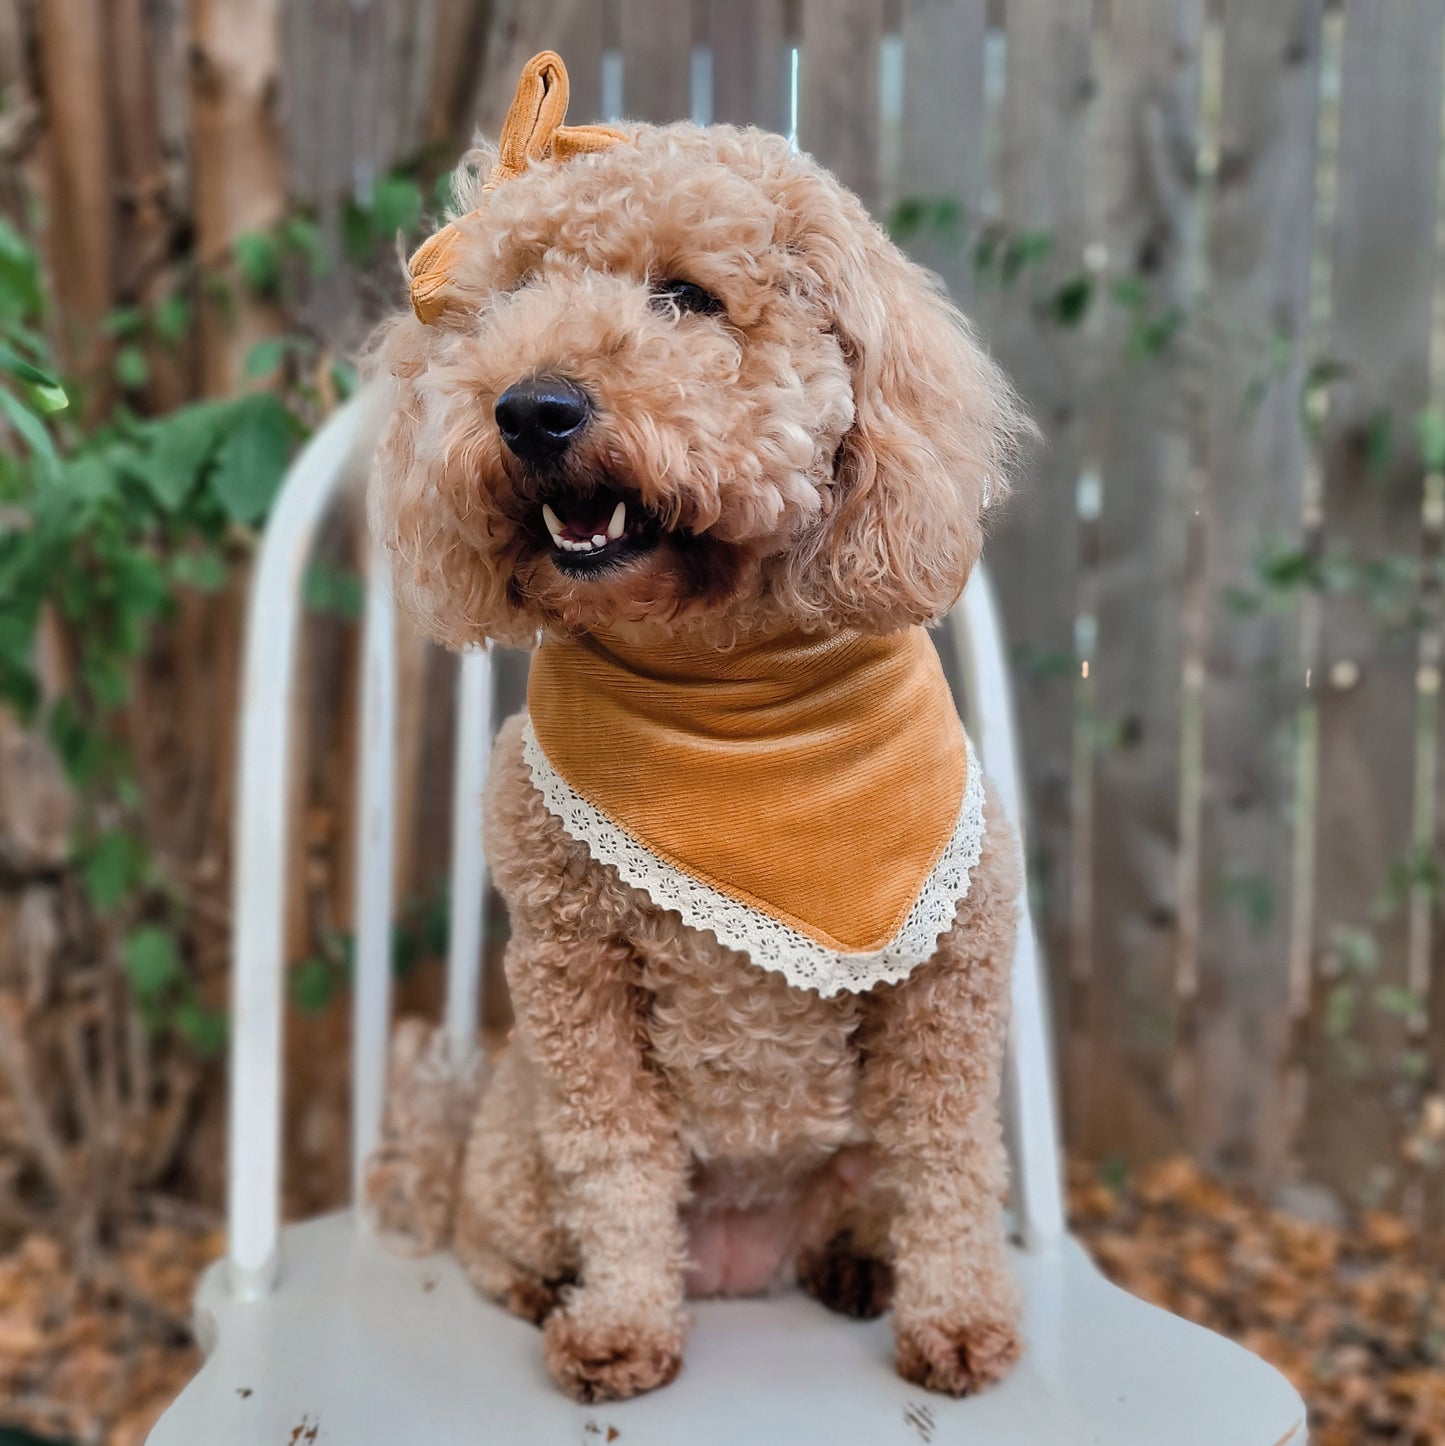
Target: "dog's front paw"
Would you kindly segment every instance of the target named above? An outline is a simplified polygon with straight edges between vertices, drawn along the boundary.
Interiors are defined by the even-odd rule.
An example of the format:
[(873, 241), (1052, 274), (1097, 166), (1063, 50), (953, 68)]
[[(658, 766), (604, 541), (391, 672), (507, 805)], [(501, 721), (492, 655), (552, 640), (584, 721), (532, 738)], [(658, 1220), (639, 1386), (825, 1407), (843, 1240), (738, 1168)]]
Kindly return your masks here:
[(547, 1317), (544, 1328), (544, 1357), (549, 1373), (562, 1390), (582, 1403), (623, 1400), (670, 1383), (681, 1369), (685, 1329), (681, 1316), (657, 1322), (587, 1309), (586, 1291), (577, 1293), (566, 1306)]
[(1017, 1323), (1011, 1319), (991, 1319), (959, 1326), (945, 1321), (923, 1321), (897, 1326), (897, 1364), (899, 1375), (928, 1389), (956, 1396), (971, 1395), (1003, 1379), (1017, 1362), (1022, 1349)]

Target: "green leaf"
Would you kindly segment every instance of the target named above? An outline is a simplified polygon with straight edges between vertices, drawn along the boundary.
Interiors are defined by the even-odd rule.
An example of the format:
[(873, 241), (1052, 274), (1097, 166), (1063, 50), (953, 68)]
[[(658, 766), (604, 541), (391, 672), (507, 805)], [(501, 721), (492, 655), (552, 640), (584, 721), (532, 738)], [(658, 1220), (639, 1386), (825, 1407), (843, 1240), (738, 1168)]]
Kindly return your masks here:
[(208, 1059), (218, 1057), (225, 1049), (229, 1034), (229, 1021), (223, 1013), (196, 1001), (185, 1001), (178, 1005), (172, 1017), (172, 1022), (176, 1031), (201, 1056)]
[(133, 391), (143, 388), (149, 380), (150, 374), (149, 364), (143, 352), (137, 346), (124, 346), (117, 351), (112, 365), (117, 383), (126, 390)]
[(215, 592), (225, 585), (228, 574), (225, 558), (217, 551), (210, 550), (198, 552), (181, 552), (171, 560), (171, 576), (180, 585), (193, 587), (204, 592)]
[(1376, 1008), (1384, 1012), (1406, 1018), (1416, 1018), (1422, 1015), (1422, 1002), (1412, 990), (1400, 985), (1387, 984), (1377, 986), (1372, 995), (1373, 1002)]
[(107, 336), (118, 339), (135, 336), (144, 330), (146, 318), (144, 312), (138, 307), (131, 306), (114, 309), (102, 321), (102, 329)]
[(1048, 313), (1057, 324), (1066, 327), (1075, 327), (1083, 321), (1092, 304), (1095, 286), (1093, 278), (1088, 273), (1081, 273), (1062, 282), (1055, 290), (1049, 300), (1047, 307)]
[(155, 999), (180, 976), (180, 958), (174, 934), (163, 926), (151, 924), (140, 927), (128, 936), (121, 947), (121, 957), (133, 990), (142, 1001)]
[(249, 378), (258, 378), (267, 376), (278, 369), (285, 359), (289, 345), (289, 339), (284, 337), (272, 337), (260, 341), (250, 348), (244, 360), (244, 374)]
[(290, 996), (296, 1007), (306, 1013), (318, 1013), (325, 1009), (337, 993), (337, 975), (332, 963), (320, 956), (312, 956), (294, 967), (289, 974)]
[(1149, 295), (1147, 285), (1142, 278), (1135, 276), (1119, 276), (1112, 281), (1109, 288), (1112, 299), (1118, 304), (1128, 309), (1140, 309), (1147, 305)]
[(175, 511), (191, 495), (217, 448), (238, 404), (227, 402), (206, 402), (183, 407), (151, 424), (148, 429), (149, 447), (138, 470), (141, 480), (164, 511)]
[(1390, 409), (1382, 407), (1375, 410), (1367, 420), (1364, 444), (1366, 466), (1371, 475), (1378, 477), (1388, 472), (1395, 457), (1394, 420)]
[(0, 388), (0, 409), (37, 459), (47, 471), (53, 474), (59, 467), (59, 458), (50, 435), (40, 418), (9, 391)]
[(1332, 1038), (1339, 1039), (1350, 1031), (1355, 1019), (1357, 998), (1354, 986), (1340, 983), (1332, 988), (1327, 997), (1324, 1023), (1327, 1034)]
[(189, 331), (192, 318), (192, 309), (189, 301), (182, 296), (174, 295), (165, 298), (156, 305), (152, 318), (152, 325), (157, 335), (168, 344), (174, 345)]
[(1022, 231), (1009, 240), (1005, 247), (1001, 267), (1001, 276), (1005, 284), (1011, 283), (1027, 267), (1039, 265), (1051, 254), (1054, 243), (1054, 235), (1046, 230)]
[(8, 345), (0, 342), (0, 370), (4, 370), (15, 376), (30, 387), (37, 403), (43, 411), (52, 412), (64, 409), (68, 404), (69, 399), (60, 381), (53, 375), (28, 361)]
[(1445, 413), (1435, 409), (1427, 409), (1420, 412), (1415, 419), (1415, 427), (1417, 444), (1424, 467), (1430, 471), (1440, 472), (1445, 471)]
[(280, 247), (276, 236), (261, 232), (249, 232), (237, 237), (233, 245), (233, 253), (237, 267), (246, 285), (254, 292), (261, 295), (273, 294), (279, 287), (281, 277), (280, 262)]
[(281, 238), (287, 249), (300, 256), (305, 262), (311, 275), (318, 278), (325, 275), (331, 270), (331, 260), (320, 229), (314, 220), (301, 216), (292, 216), (283, 223), (281, 230)]
[(1329, 943), (1344, 969), (1355, 974), (1371, 973), (1378, 965), (1379, 957), (1378, 946), (1374, 936), (1366, 930), (1349, 926), (1337, 925), (1329, 933)]
[(100, 836), (91, 849), (83, 867), (83, 878), (92, 906), (102, 914), (112, 911), (138, 883), (145, 869), (146, 855), (143, 842), (134, 835), (121, 830), (113, 830)]
[(378, 180), (373, 189), (370, 207), (373, 230), (379, 240), (389, 242), (400, 232), (410, 235), (419, 228), (422, 208), (422, 196), (418, 184), (408, 176), (390, 175)]
[(346, 620), (358, 618), (364, 609), (365, 587), (361, 576), (352, 570), (317, 559), (307, 568), (303, 580), (303, 598), (307, 606), (316, 611)]
[(214, 494), (229, 517), (238, 523), (256, 523), (265, 516), (279, 489), (289, 457), (293, 430), (292, 419), (279, 399), (267, 392), (247, 396), (235, 405), (233, 422), (220, 447), (211, 483)]
[(357, 369), (353, 364), (341, 358), (332, 361), (330, 371), (332, 382), (339, 397), (343, 400), (349, 399), (356, 392), (359, 382)]
[(1183, 326), (1186, 319), (1185, 314), (1181, 308), (1173, 306), (1160, 313), (1141, 319), (1135, 326), (1130, 336), (1127, 350), (1130, 357), (1135, 360), (1146, 360), (1158, 356), (1166, 349)]
[(341, 217), (341, 239), (346, 258), (354, 267), (365, 267), (372, 258), (375, 247), (370, 214), (349, 197), (342, 206)]
[(37, 252), (8, 221), (0, 217), (0, 316), (16, 322), (38, 320), (44, 309), (44, 300)]

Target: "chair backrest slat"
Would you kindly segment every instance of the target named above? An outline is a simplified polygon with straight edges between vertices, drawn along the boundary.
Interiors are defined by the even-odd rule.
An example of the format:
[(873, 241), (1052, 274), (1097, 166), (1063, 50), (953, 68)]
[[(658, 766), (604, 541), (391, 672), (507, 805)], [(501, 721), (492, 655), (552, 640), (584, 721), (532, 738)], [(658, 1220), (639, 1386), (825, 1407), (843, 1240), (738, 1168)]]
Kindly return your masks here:
[(238, 1298), (251, 1298), (269, 1291), (276, 1276), (280, 1213), (282, 1026), (287, 820), (290, 774), (289, 726), (292, 712), (301, 582), (318, 526), (340, 484), (359, 434), (365, 401), (359, 397), (342, 408), (315, 435), (291, 469), (262, 541), (247, 611), (234, 860), (234, 943), (231, 984), (231, 1053), (227, 1201), (230, 1283)]
[[(1012, 1010), (1004, 1080), (1004, 1121), (1012, 1167), (1011, 1187), (1018, 1233), (1027, 1249), (1043, 1250), (1064, 1235), (1059, 1138), (1043, 967), (1028, 900), (1026, 875), (1020, 897), (1019, 929), (1011, 980)], [(978, 566), (947, 625), (965, 695), (965, 720), (1004, 813), (1024, 832), (1023, 791), (1011, 690), (998, 608), (986, 567)]]
[(352, 1166), (353, 1200), (361, 1202), (365, 1165), (379, 1138), (384, 1096), (391, 1008), (391, 933), (393, 906), (396, 755), (396, 652), (395, 619), (387, 560), (375, 542), (370, 546), (362, 652), (362, 713), (357, 778), (359, 824), (356, 859), (352, 1074)]
[(486, 869), (482, 833), (481, 800), (491, 748), (492, 672), (490, 651), (483, 648), (462, 655), (458, 679), (450, 886), (450, 918), (445, 1015), (445, 1032), (453, 1060), (464, 1063), (475, 1050), (478, 1026), (481, 972), (486, 934)]

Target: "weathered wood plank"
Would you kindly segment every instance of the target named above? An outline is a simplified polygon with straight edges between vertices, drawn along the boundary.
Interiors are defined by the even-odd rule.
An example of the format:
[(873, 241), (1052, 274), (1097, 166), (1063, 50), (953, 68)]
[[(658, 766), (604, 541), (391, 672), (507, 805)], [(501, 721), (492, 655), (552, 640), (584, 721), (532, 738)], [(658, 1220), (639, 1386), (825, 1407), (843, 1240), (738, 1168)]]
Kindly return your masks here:
[(1262, 537), (1300, 546), (1306, 449), (1300, 404), (1309, 311), (1322, 0), (1233, 0), (1226, 10), (1216, 187), (1208, 246), (1212, 283), (1209, 344), (1207, 626), (1204, 797), (1193, 1145), (1211, 1163), (1250, 1171), (1262, 1184), (1277, 1176), (1287, 1149), (1284, 1074), (1289, 1045), (1288, 963), (1295, 737), (1292, 732), (1303, 688), (1297, 615), (1263, 607), (1243, 612), (1239, 598), (1261, 596), (1257, 560)]
[[(267, 230), (278, 222), (286, 206), (285, 138), (277, 104), (281, 82), (280, 13), (276, 0), (194, 0), (191, 10), (193, 48), (190, 70), (194, 148), (194, 212), (197, 262), (204, 271), (227, 265), (235, 238), (246, 232)], [(206, 393), (219, 394), (239, 390), (244, 380), (244, 359), (252, 344), (275, 329), (279, 320), (271, 308), (245, 303), (235, 311), (209, 301), (201, 313), (202, 381)]]
[(691, 73), (690, 62), (693, 16), (690, 0), (621, 0), (620, 18), (623, 65), (624, 114), (632, 119), (656, 122), (668, 122), (691, 117)]
[(876, 0), (803, 0), (800, 67), (799, 143), (870, 205), (876, 201), (879, 171), (879, 46), (882, 34), (882, 15)]
[(1103, 489), (1096, 578), (1098, 655), (1093, 663), (1094, 745), (1088, 1146), (1096, 1152), (1150, 1151), (1173, 1143), (1179, 1131), (1171, 1080), (1175, 979), (1180, 941), (1180, 810), (1182, 611), (1188, 526), (1189, 458), (1181, 351), (1156, 324), (1183, 304), (1193, 210), (1201, 0), (1118, 0), (1100, 20), (1098, 123), (1089, 188), (1094, 234), (1112, 277), (1133, 278), (1142, 292), (1139, 306), (1104, 305), (1091, 398)]
[(571, 122), (586, 124), (600, 119), (602, 114), (601, 77), (602, 55), (605, 45), (603, 7), (594, 0), (583, 0), (573, 5), (571, 14), (558, 28), (558, 40), (555, 46), (567, 65), (570, 85), (568, 117)]
[(788, 123), (788, 89), (790, 82), (790, 55), (786, 44), (784, 0), (709, 0), (707, 33), (712, 55), (713, 121), (758, 127), (785, 133)]
[[(1338, 179), (1333, 248), (1331, 350), (1350, 370), (1331, 396), (1325, 452), (1325, 533), (1363, 560), (1419, 557), (1421, 472), (1411, 437), (1411, 418), (1428, 398), (1445, 0), (1346, 0), (1342, 62)], [(1377, 962), (1366, 977), (1343, 981), (1358, 988), (1358, 1017), (1347, 1034), (1374, 1056), (1364, 1077), (1341, 1051), (1341, 1040), (1323, 1036), (1315, 1063), (1303, 1147), (1306, 1164), (1348, 1191), (1386, 1184), (1401, 1113), (1388, 1096), (1403, 1041), (1400, 1023), (1380, 1017), (1370, 1002), (1378, 985), (1406, 983), (1407, 910), (1398, 903), (1383, 916), (1376, 905), (1411, 848), (1417, 631), (1406, 610), (1372, 606), (1364, 588), (1326, 600), (1319, 722), (1318, 946), (1340, 957), (1338, 930), (1357, 930), (1372, 939)]]
[[(1086, 338), (1080, 326), (1065, 327), (1034, 311), (1017, 286), (980, 300), (987, 337), (1049, 441), (1030, 458), (1029, 473), (986, 547), (1016, 664), (1014, 674), (1029, 805), (1025, 844), (1037, 920), (1051, 970), (1057, 1039), (1066, 1040), (1070, 973), (1074, 814), (1072, 795), (1077, 673), (1074, 638), (1080, 538), (1075, 496), (1085, 443), (1084, 410), (1080, 405)], [(998, 188), (1003, 226), (1009, 234), (1036, 232), (1052, 237), (1052, 253), (1041, 277), (1044, 293), (1080, 278), (1087, 231), (1086, 152), (1095, 93), (1090, 16), (1085, 7), (1061, 6), (1054, 0), (1012, 0), (1008, 12), (1006, 87), (1001, 114)]]
[(112, 243), (115, 216), (110, 191), (111, 162), (106, 104), (104, 28), (97, 0), (44, 0), (37, 10), (40, 73), (47, 114), (46, 166), (43, 177), (46, 208), (45, 252), (61, 320), (61, 354), (72, 368), (92, 369), (103, 357), (96, 356), (101, 321), (112, 302)]
[[(902, 140), (898, 192), (900, 199), (924, 196), (953, 198), (960, 203), (965, 224), (975, 224), (983, 203), (988, 161), (984, 145), (984, 54), (986, 19), (984, 0), (904, 0), (902, 19), (905, 73)], [(959, 302), (971, 296), (973, 276), (967, 247), (935, 228), (918, 235), (908, 248), (915, 258), (940, 274)]]

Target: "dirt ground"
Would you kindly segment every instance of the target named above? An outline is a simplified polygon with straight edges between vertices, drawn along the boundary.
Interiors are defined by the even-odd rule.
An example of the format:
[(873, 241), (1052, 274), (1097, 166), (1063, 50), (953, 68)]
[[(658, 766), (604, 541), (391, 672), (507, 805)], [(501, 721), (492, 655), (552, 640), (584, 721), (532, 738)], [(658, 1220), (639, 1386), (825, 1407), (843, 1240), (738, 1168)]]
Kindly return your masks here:
[[(1129, 1290), (1238, 1340), (1286, 1371), (1310, 1404), (1312, 1446), (1445, 1446), (1445, 1278), (1411, 1228), (1391, 1215), (1367, 1214), (1346, 1229), (1313, 1223), (1271, 1209), (1208, 1178), (1186, 1160), (1171, 1158), (1118, 1179), (1079, 1164), (1071, 1170), (1070, 1197), (1074, 1227), (1110, 1276)], [(223, 1248), (220, 1232), (195, 1222), (138, 1225), (83, 1285), (54, 1240), (34, 1233), (0, 1254), (0, 1444), (24, 1442), (5, 1427), (80, 1446), (140, 1446), (152, 1422), (199, 1364), (185, 1324), (196, 1275)]]

